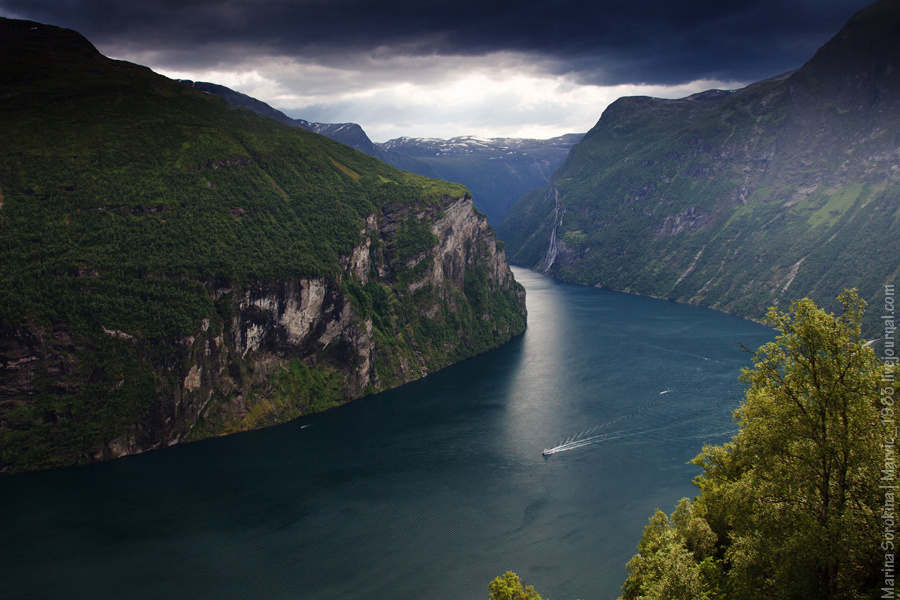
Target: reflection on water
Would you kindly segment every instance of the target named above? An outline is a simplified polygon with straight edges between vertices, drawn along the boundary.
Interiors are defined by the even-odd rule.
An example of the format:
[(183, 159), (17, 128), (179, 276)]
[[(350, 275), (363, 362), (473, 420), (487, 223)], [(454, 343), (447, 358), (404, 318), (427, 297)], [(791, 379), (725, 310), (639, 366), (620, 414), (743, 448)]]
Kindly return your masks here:
[[(693, 494), (689, 461), (706, 441), (723, 442), (733, 429), (730, 416), (742, 393), (736, 374), (749, 359), (733, 342), (754, 347), (773, 337), (769, 329), (713, 311), (557, 282), (516, 268), (528, 292), (529, 327), (524, 335), (503, 347), (400, 388), (282, 426), (182, 446), (89, 467), (0, 479), (0, 573), (6, 598), (127, 598), (306, 599), (484, 598), (491, 578), (512, 569), (549, 598), (615, 599), (643, 527), (656, 507), (669, 511), (681, 496)], [(543, 457), (542, 449), (591, 438), (589, 443)]]

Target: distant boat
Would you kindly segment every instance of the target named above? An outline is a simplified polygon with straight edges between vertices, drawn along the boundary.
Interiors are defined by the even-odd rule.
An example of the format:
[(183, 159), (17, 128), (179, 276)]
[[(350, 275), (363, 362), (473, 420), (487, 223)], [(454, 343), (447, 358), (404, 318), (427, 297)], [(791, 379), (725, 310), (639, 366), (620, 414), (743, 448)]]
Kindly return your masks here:
[(551, 449), (544, 449), (542, 453), (542, 456), (548, 456), (554, 453), (553, 452)]

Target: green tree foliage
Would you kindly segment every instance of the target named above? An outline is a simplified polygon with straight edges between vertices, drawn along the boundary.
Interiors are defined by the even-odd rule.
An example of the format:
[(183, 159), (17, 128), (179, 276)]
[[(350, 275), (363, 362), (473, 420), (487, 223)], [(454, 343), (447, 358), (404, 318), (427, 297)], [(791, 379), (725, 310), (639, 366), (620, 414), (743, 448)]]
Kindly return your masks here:
[(771, 308), (768, 317), (781, 334), (754, 354), (754, 367), (743, 370), (741, 378), (748, 387), (742, 406), (734, 413), (741, 429), (725, 446), (707, 446), (693, 462), (705, 470), (694, 482), (702, 492), (693, 504), (683, 499), (670, 520), (660, 511), (650, 520), (635, 556), (628, 564), (629, 576), (623, 587), (623, 599), (726, 598), (737, 600), (780, 599), (847, 599), (864, 597), (877, 587), (880, 570), (878, 547), (879, 466), (885, 435), (878, 412), (879, 384), (885, 367), (860, 335), (860, 324), (866, 304), (851, 290), (838, 297), (841, 309), (837, 315), (829, 314), (805, 298), (794, 303), (786, 314)]
[(508, 571), (502, 576), (497, 577), (488, 585), (489, 593), (489, 600), (541, 600), (541, 596), (534, 590), (533, 586), (527, 586), (526, 588), (520, 578), (514, 572)]
[(439, 241), (437, 237), (432, 231), (431, 224), (427, 219), (419, 220), (415, 218), (411, 218), (401, 223), (401, 227), (397, 231), (396, 243), (398, 260), (405, 261), (416, 255), (426, 251), (436, 245)]
[(709, 569), (710, 557), (714, 554), (716, 537), (705, 520), (695, 513), (695, 505), (683, 498), (670, 519), (658, 509), (645, 528), (643, 537), (639, 545), (639, 552), (628, 564), (629, 577), (623, 586), (622, 600), (655, 599), (680, 600), (711, 600), (717, 596), (709, 593), (704, 584), (704, 571)]

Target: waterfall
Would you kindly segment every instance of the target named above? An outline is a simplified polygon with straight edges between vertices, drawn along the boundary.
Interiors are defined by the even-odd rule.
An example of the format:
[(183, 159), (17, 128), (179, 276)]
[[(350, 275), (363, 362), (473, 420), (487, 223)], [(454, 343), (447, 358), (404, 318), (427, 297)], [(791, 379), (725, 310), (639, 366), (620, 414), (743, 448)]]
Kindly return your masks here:
[(554, 210), (554, 224), (552, 229), (548, 251), (538, 267), (538, 271), (545, 274), (548, 273), (556, 259), (558, 251), (557, 238), (557, 231), (559, 224), (559, 193), (557, 188), (551, 182), (548, 192), (548, 196), (552, 194), (555, 203)]

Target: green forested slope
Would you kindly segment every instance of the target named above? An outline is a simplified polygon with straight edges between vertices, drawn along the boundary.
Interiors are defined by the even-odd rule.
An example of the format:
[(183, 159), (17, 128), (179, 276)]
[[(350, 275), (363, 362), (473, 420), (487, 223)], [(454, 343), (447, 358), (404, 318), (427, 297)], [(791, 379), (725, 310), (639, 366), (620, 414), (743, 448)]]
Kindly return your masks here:
[[(321, 136), (289, 129), (157, 75), (143, 67), (105, 59), (84, 45), (63, 48), (55, 55), (42, 51), (43, 38), (32, 47), (24, 34), (22, 42), (4, 47), (0, 71), (2, 120), (0, 166), (3, 295), (0, 306), (5, 323), (39, 315), (45, 322), (77, 320), (89, 303), (92, 317), (108, 326), (155, 336), (184, 334), (195, 329), (208, 306), (196, 297), (194, 278), (282, 278), (300, 274), (334, 276), (339, 271), (338, 256), (349, 252), (358, 242), (363, 217), (389, 201), (415, 202), (428, 196), (465, 195), (464, 187), (418, 178), (401, 172)], [(122, 286), (161, 300), (150, 315), (123, 304), (113, 288)], [(7, 29), (23, 28), (22, 22), (6, 22)], [(167, 299), (180, 304), (167, 309)], [(40, 297), (40, 307), (30, 299)]]
[[(284, 126), (132, 64), (106, 59), (76, 32), (28, 22), (0, 19), (0, 402), (0, 469), (20, 469), (83, 462), (298, 416), (324, 394), (331, 403), (402, 382), (498, 344), (524, 328), (523, 292), (511, 277), (500, 282), (485, 275), (485, 261), (508, 268), (491, 243), (460, 251), (468, 288), (457, 292), (424, 283), (433, 260), (424, 256), (444, 240), (378, 229), (389, 213), (417, 224), (439, 222), (457, 197), (464, 205), (469, 192), (463, 187), (402, 172), (323, 136)], [(255, 293), (305, 277), (324, 281), (326, 319), (343, 319), (337, 339), (324, 349), (307, 340), (301, 348), (277, 341), (286, 337), (280, 313), (266, 316)], [(375, 362), (366, 389), (358, 389), (352, 374), (364, 361), (341, 349), (351, 342)], [(347, 256), (360, 247), (381, 261), (367, 273), (349, 273)], [(252, 333), (264, 336), (266, 360), (245, 349)], [(219, 412), (194, 431), (194, 420), (216, 407)], [(494, 239), (486, 223), (468, 233)], [(270, 377), (277, 361), (290, 375)], [(325, 322), (309, 331), (325, 337)], [(278, 382), (294, 389), (286, 400)]]

